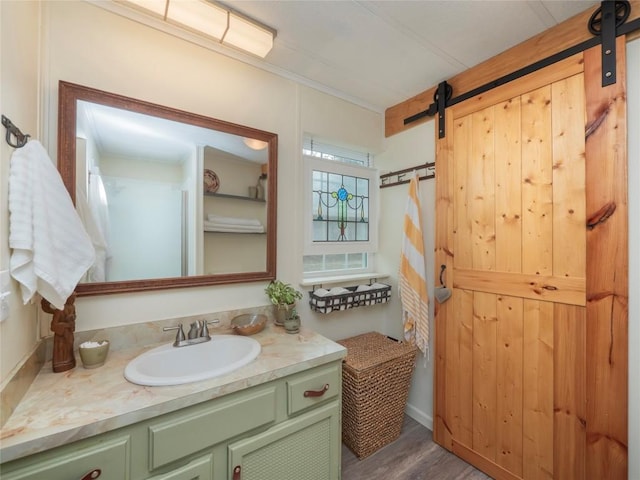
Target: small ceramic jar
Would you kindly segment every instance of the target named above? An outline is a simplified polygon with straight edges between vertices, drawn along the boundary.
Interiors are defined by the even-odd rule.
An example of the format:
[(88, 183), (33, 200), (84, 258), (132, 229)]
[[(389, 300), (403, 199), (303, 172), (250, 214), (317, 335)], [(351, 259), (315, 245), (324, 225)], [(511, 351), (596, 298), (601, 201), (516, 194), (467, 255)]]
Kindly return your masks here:
[(292, 334), (298, 333), (300, 329), (301, 321), (299, 314), (289, 317), (284, 320), (284, 327), (286, 332)]
[(109, 342), (105, 340), (98, 342), (85, 342), (79, 345), (79, 353), (84, 367), (88, 369), (97, 368), (101, 366), (105, 363), (109, 348)]

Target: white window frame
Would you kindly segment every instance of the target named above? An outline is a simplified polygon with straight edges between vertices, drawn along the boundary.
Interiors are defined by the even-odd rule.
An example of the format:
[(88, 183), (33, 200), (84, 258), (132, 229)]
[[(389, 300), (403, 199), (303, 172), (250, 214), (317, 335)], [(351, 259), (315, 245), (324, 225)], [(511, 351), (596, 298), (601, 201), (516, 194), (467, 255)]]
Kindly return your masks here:
[[(375, 168), (360, 166), (338, 161), (327, 160), (303, 154), (304, 170), (304, 242), (303, 255), (319, 255), (357, 253), (368, 253), (370, 258), (365, 269), (359, 269), (339, 270), (334, 272), (339, 275), (342, 271), (346, 276), (359, 271), (364, 272), (372, 270), (372, 254), (376, 253), (378, 248), (378, 222), (379, 208), (378, 191), (379, 173)], [(313, 242), (313, 224), (308, 213), (313, 211), (312, 173), (314, 169), (369, 179), (369, 241)], [(309, 277), (316, 274), (304, 272), (304, 276)], [(325, 275), (329, 272), (316, 272), (320, 275)]]

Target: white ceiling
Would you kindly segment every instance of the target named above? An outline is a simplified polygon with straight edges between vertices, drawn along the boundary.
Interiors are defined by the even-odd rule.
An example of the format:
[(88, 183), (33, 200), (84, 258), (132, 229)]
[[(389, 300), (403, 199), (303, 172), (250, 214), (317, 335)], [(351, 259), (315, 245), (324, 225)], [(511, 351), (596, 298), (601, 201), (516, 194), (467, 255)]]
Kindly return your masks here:
[[(413, 96), (599, 3), (594, 0), (393, 0), (379, 1), (357, 0), (225, 0), (225, 4), (277, 30), (274, 47), (264, 60), (208, 42), (204, 44), (220, 52), (343, 98), (370, 109), (380, 112)], [(116, 155), (130, 155), (175, 161), (189, 154), (192, 142), (185, 147), (185, 138), (193, 136), (195, 143), (212, 145), (242, 157), (264, 162), (264, 152), (251, 151), (237, 138), (227, 135), (225, 140), (207, 137), (199, 128), (188, 134), (166, 121), (165, 127), (153, 126), (163, 135), (151, 134), (146, 138), (143, 132), (136, 130), (136, 140), (132, 141), (126, 136), (135, 130), (127, 126), (130, 118), (113, 119), (105, 108), (86, 111), (99, 134), (95, 138), (102, 149)], [(99, 2), (99, 6), (134, 15), (129, 9), (122, 9), (116, 2)], [(139, 145), (140, 151), (121, 150), (123, 144), (128, 149), (133, 145)]]
[(599, 3), (594, 0), (392, 0), (380, 1), (348, 0), (228, 0), (223, 3), (277, 30), (273, 49), (264, 60), (264, 66), (380, 112), (417, 94)]
[(238, 158), (264, 164), (268, 162), (268, 151), (251, 149), (245, 142), (243, 137), (235, 135), (121, 109), (83, 101), (78, 101), (76, 135), (82, 138), (91, 138), (100, 154), (118, 157), (133, 158), (161, 163), (182, 163), (195, 155), (195, 145), (214, 147)]

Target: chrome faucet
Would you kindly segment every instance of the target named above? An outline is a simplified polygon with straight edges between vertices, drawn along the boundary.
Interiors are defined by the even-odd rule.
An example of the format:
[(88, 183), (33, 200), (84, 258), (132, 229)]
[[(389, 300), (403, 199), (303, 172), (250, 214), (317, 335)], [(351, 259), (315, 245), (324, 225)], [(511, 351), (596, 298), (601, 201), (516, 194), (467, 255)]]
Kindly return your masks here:
[(197, 320), (195, 322), (191, 323), (189, 331), (187, 335), (187, 338), (191, 340), (192, 339), (198, 338), (200, 333), (201, 327), (200, 322), (201, 321)]
[(202, 343), (209, 341), (211, 338), (208, 328), (208, 324), (215, 324), (220, 322), (216, 319), (211, 321), (201, 320), (203, 321), (197, 320), (190, 324), (190, 328), (186, 338), (182, 324), (172, 327), (164, 327), (163, 331), (177, 330), (176, 337), (173, 346), (176, 347), (180, 347)]

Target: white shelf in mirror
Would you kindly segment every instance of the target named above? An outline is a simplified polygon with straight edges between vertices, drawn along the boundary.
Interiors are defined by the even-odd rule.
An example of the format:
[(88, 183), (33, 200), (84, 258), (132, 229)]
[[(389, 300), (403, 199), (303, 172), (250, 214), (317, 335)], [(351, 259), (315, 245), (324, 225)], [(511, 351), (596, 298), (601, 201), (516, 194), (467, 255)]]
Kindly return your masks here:
[(252, 198), (247, 196), (228, 194), (220, 193), (204, 192), (204, 195), (207, 196), (217, 197), (237, 200), (254, 201), (252, 202), (266, 203), (265, 199)]

